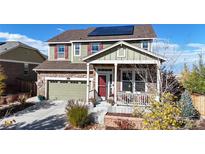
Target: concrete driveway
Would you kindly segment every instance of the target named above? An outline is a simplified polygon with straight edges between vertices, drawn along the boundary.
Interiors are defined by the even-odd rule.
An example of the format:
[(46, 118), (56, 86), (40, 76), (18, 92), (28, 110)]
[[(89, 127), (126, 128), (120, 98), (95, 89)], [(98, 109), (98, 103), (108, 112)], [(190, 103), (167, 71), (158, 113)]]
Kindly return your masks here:
[[(5, 118), (0, 120), (0, 129), (9, 130), (51, 130), (62, 129), (65, 127), (67, 119), (66, 121), (66, 119), (65, 108), (67, 104), (66, 102), (62, 101), (47, 101), (45, 102), (41, 102), (24, 110), (19, 112), (14, 115), (10, 116), (11, 117)], [(13, 125), (8, 127), (5, 127), (1, 124), (3, 124), (5, 120), (14, 120), (16, 121)]]

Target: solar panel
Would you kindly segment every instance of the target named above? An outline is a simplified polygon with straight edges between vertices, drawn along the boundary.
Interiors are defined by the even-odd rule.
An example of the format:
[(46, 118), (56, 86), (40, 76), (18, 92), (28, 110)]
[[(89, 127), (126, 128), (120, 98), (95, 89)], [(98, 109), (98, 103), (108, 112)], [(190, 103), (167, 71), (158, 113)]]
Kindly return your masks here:
[(98, 27), (94, 30), (87, 35), (89, 36), (106, 36), (121, 35), (132, 35), (134, 30), (134, 26), (115, 26), (111, 27)]

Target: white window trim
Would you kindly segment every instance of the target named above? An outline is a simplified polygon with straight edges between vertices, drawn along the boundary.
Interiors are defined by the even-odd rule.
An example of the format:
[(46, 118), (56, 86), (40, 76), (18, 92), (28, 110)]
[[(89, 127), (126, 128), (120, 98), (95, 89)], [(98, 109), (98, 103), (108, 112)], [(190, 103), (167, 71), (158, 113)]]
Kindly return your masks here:
[[(24, 63), (24, 76), (28, 76), (29, 74), (29, 64), (28, 63)], [(25, 74), (25, 65), (27, 65), (27, 74)]]
[[(80, 57), (81, 55), (81, 43), (74, 43), (73, 48), (74, 48), (73, 52), (74, 50), (74, 56), (76, 57)], [(76, 55), (76, 49), (75, 48), (76, 44), (79, 44), (79, 55)]]
[[(150, 42), (148, 41), (141, 41), (141, 48), (145, 50), (150, 51)], [(148, 48), (146, 49), (143, 48), (143, 43), (146, 42), (148, 43)]]
[[(121, 69), (120, 73), (121, 71), (120, 87), (120, 91), (123, 91), (123, 85), (122, 80), (123, 82), (122, 77), (122, 75), (124, 71), (130, 71), (132, 72), (132, 81), (133, 85), (132, 89), (132, 93), (136, 94), (137, 93), (141, 93), (139, 91), (135, 91), (135, 75), (136, 69), (134, 68), (130, 68), (132, 69), (128, 70), (128, 68), (121, 68), (120, 71)], [(145, 85), (145, 91), (146, 93), (148, 89), (147, 84), (147, 70), (148, 69), (142, 68), (138, 70), (143, 71), (145, 71), (146, 80)]]
[[(98, 53), (96, 52), (100, 51), (100, 43), (94, 42), (96, 43), (91, 43), (91, 50), (92, 54), (94, 53)], [(94, 49), (93, 51), (92, 48), (93, 44), (98, 44), (98, 46), (99, 50), (94, 52), (93, 53)]]
[(120, 53), (120, 51), (121, 47), (120, 47), (117, 52), (117, 57), (120, 58), (125, 58), (126, 53), (125, 55), (127, 49), (125, 48), (123, 48), (123, 55), (118, 54)]
[[(57, 45), (57, 59), (60, 60), (65, 60), (65, 45)], [(59, 46), (64, 46), (64, 57), (63, 58), (59, 58), (58, 53), (59, 55)]]

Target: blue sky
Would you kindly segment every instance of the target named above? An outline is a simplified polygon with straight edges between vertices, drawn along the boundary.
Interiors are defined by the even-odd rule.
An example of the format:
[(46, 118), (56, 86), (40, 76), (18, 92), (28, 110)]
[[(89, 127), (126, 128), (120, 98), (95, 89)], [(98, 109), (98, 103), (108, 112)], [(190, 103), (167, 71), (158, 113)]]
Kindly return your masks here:
[[(156, 43), (156, 51), (166, 56), (168, 60), (168, 64), (176, 73), (180, 73), (181, 70), (184, 63), (185, 62), (190, 65), (191, 65), (197, 61), (197, 55), (205, 50), (205, 25), (197, 25), (189, 24), (191, 25), (167, 24), (154, 24), (153, 26), (156, 33), (159, 39)], [(0, 41), (13, 40), (18, 40), (35, 47), (42, 51), (45, 54), (47, 54), (47, 47), (45, 41), (62, 32), (66, 30), (73, 29), (84, 29), (88, 27), (105, 26), (111, 26), (109, 25), (102, 25), (88, 24), (84, 25), (58, 24), (48, 24), (22, 25), (24, 24), (19, 25), (11, 24), (13, 25), (1, 24), (0, 27)]]

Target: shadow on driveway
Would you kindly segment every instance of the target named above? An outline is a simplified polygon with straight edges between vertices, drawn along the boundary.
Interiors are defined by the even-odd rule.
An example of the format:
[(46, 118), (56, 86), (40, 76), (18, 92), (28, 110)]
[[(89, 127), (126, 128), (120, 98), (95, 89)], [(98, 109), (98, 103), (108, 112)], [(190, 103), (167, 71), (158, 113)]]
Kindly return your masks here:
[(60, 114), (62, 115), (56, 115), (50, 116), (44, 119), (38, 120), (36, 120), (29, 124), (25, 125), (25, 123), (24, 122), (13, 124), (12, 126), (8, 127), (1, 128), (1, 130), (50, 130), (63, 129), (65, 127), (66, 123), (66, 118), (65, 114)]

